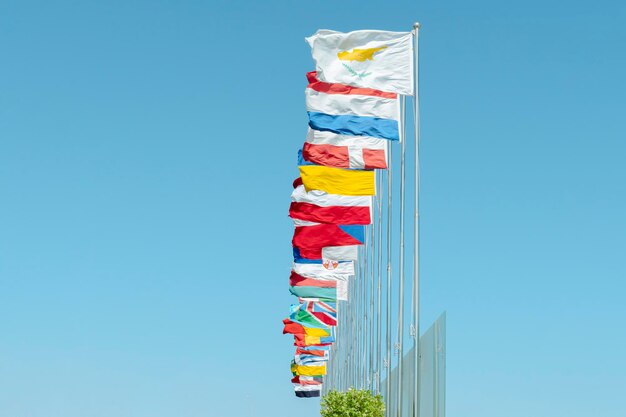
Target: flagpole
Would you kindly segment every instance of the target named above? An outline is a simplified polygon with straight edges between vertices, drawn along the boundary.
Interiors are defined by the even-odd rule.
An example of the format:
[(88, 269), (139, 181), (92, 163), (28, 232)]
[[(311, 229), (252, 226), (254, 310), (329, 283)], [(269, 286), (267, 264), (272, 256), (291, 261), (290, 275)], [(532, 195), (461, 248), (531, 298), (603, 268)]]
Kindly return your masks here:
[(382, 288), (382, 207), (382, 171), (378, 171), (377, 182), (378, 188), (380, 191), (380, 196), (377, 200), (378, 222), (377, 256), (378, 260), (377, 267), (377, 310), (376, 341), (376, 394), (380, 393), (381, 387), (381, 361), (382, 343), (381, 332)]
[[(341, 348), (343, 344), (342, 336), (343, 332), (336, 331), (336, 343), (332, 345), (332, 383), (329, 390), (335, 389), (339, 386), (339, 372), (338, 374), (340, 359), (340, 354)], [(343, 324), (342, 311), (343, 309), (340, 302), (338, 300), (336, 304), (337, 325), (336, 330), (339, 330)], [(330, 390), (325, 391), (327, 392)]]
[(364, 295), (363, 299), (364, 303), (364, 318), (363, 341), (363, 358), (362, 356), (363, 364), (363, 389), (367, 389), (369, 377), (368, 376), (369, 369), (368, 365), (369, 349), (369, 328), (371, 317), (369, 313), (369, 271), (370, 267), (369, 256), (369, 239), (366, 232), (364, 250), (367, 258), (366, 261), (367, 264), (364, 272)]
[(360, 331), (359, 340), (360, 344), (359, 349), (359, 372), (358, 376), (359, 380), (359, 389), (363, 388), (364, 380), (363, 382), (364, 368), (365, 364), (364, 359), (365, 331), (367, 324), (365, 296), (367, 269), (367, 252), (366, 248), (367, 242), (367, 236), (365, 236), (364, 245), (360, 246), (363, 257), (363, 267), (361, 275), (360, 300), (359, 299), (360, 309), (360, 315), (359, 319), (360, 327)]
[(359, 310), (358, 294), (360, 277), (361, 273), (361, 269), (360, 262), (357, 261), (358, 265), (358, 274), (356, 275), (354, 289), (354, 300), (353, 304), (354, 308), (353, 313), (354, 330), (353, 337), (353, 350), (352, 354), (353, 372), (352, 386), (357, 388), (358, 384), (358, 351), (359, 343), (358, 345), (359, 327), (359, 320), (358, 316)]
[(366, 232), (365, 234), (365, 241), (363, 246), (363, 250), (365, 258), (365, 262), (363, 288), (363, 295), (362, 299), (364, 304), (363, 307), (363, 333), (362, 337), (363, 341), (362, 350), (362, 389), (366, 389), (367, 385), (367, 378), (368, 364), (367, 360), (368, 354), (368, 333), (370, 317), (369, 314), (368, 291), (368, 286), (369, 282), (368, 278), (369, 272), (369, 252), (368, 250), (369, 240)]
[[(341, 313), (341, 317), (342, 321), (341, 323), (342, 329), (341, 333), (340, 356), (339, 355), (340, 360), (338, 370), (339, 386), (338, 384), (339, 389), (344, 390), (345, 388), (346, 366), (346, 354), (347, 350), (346, 348), (347, 342), (346, 338), (347, 334), (347, 314), (348, 302), (347, 300), (342, 304)], [(347, 286), (349, 283), (349, 279), (347, 279)]]
[(361, 254), (361, 269), (359, 285), (359, 309), (358, 324), (359, 328), (358, 343), (359, 341), (358, 350), (358, 362), (357, 385), (358, 389), (362, 389), (363, 385), (364, 355), (364, 339), (366, 322), (365, 307), (365, 282), (367, 270), (367, 263), (365, 245), (362, 245), (358, 247)]
[(392, 268), (391, 246), (392, 226), (392, 170), (393, 160), (392, 153), (393, 147), (389, 146), (389, 161), (387, 173), (387, 189), (388, 193), (387, 216), (387, 280), (386, 303), (386, 357), (385, 361), (386, 371), (386, 396), (387, 404), (386, 408), (388, 417), (390, 416), (389, 410), (391, 395), (391, 312)]
[(370, 315), (368, 339), (369, 343), (369, 358), (368, 381), (370, 392), (374, 393), (374, 337), (375, 321), (374, 317), (375, 303), (375, 255), (374, 257), (375, 247), (374, 240), (375, 242), (374, 223), (369, 227), (370, 237), (369, 256), (371, 257), (370, 270), (370, 275), (369, 273), (370, 281), (369, 292), (370, 308), (369, 315)]
[(406, 140), (405, 136), (406, 128), (406, 97), (402, 95), (401, 102), (401, 121), (402, 125), (401, 162), (400, 185), (400, 235), (399, 258), (399, 293), (398, 316), (398, 338), (397, 347), (398, 357), (396, 390), (397, 412), (398, 417), (402, 417), (402, 379), (403, 325), (404, 301), (404, 268), (405, 264), (404, 249), (404, 231), (405, 209), (405, 160)]
[(419, 149), (420, 144), (419, 92), (419, 33), (420, 25), (417, 21), (413, 26), (414, 38), (414, 125), (415, 151), (415, 164), (414, 221), (414, 246), (413, 269), (413, 311), (414, 333), (414, 388), (413, 399), (414, 417), (419, 417), (420, 413), (420, 337), (419, 314), (419, 205), (420, 177)]
[(352, 316), (352, 327), (350, 355), (350, 387), (356, 387), (356, 373), (357, 357), (356, 353), (357, 345), (356, 341), (357, 333), (357, 305), (356, 301), (357, 293), (357, 281), (359, 277), (359, 263), (355, 261), (355, 267), (357, 268), (356, 273), (354, 276), (354, 280), (352, 288), (352, 307), (350, 315)]

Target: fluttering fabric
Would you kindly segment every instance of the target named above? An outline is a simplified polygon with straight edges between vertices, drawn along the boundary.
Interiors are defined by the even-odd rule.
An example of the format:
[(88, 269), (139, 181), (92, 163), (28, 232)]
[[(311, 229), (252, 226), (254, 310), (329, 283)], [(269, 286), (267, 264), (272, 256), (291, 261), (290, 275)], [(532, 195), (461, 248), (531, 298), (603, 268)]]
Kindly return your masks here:
[(354, 277), (355, 265), (365, 241), (365, 226), (373, 224), (372, 196), (376, 195), (375, 169), (387, 169), (389, 165), (389, 145), (395, 141), (403, 140), (399, 94), (413, 94), (412, 34), (402, 32), (360, 31), (346, 33), (322, 30), (307, 39), (316, 63), (316, 71), (307, 72), (308, 84), (304, 92), (309, 128), (297, 160), (300, 176), (294, 182), (289, 215), (295, 226), (292, 242), (293, 262), (289, 280), (289, 291), (299, 300), (289, 308), (289, 317), (283, 320), (283, 333), (293, 335), (295, 352), (291, 363), (292, 381), (295, 396), (302, 398), (320, 397), (332, 344), (335, 340), (335, 329), (338, 324), (338, 301), (348, 300), (348, 284)]
[(357, 136), (337, 134), (331, 131), (322, 131), (309, 128), (302, 150), (302, 162), (298, 165), (313, 164), (340, 168), (361, 169), (387, 169), (388, 140), (375, 138), (367, 136)]
[(289, 211), (289, 216), (294, 219), (322, 223), (353, 225), (351, 224), (362, 225), (371, 224), (372, 220), (371, 212), (372, 198), (369, 196), (347, 196), (327, 193), (323, 191), (315, 190), (307, 192), (303, 185), (295, 188), (291, 196), (292, 201)]
[(318, 30), (315, 34), (305, 39), (311, 47), (313, 58), (316, 64), (317, 76), (319, 80), (332, 83), (340, 83), (360, 87), (370, 88), (407, 95), (413, 95), (413, 38), (411, 32), (392, 32), (372, 30), (362, 30), (346, 33), (327, 30)]
[(326, 192), (330, 194), (339, 194), (349, 196), (372, 196), (376, 194), (374, 170), (354, 170), (316, 165), (310, 165), (308, 166), (299, 166), (300, 176), (307, 192), (313, 190), (318, 190)]
[(312, 129), (354, 136), (367, 136), (391, 140), (400, 140), (399, 118), (400, 110), (397, 95), (376, 90), (366, 89), (349, 89), (342, 91), (341, 85), (334, 89), (332, 84), (321, 83), (316, 79), (315, 72), (307, 73), (309, 84), (305, 91), (306, 106), (309, 117), (309, 124)]

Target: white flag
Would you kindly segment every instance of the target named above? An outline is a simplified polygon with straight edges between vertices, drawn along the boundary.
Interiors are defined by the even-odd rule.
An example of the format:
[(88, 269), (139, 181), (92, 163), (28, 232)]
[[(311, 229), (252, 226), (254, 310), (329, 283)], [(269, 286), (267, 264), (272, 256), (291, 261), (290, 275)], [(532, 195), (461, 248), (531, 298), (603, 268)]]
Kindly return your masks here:
[(355, 275), (354, 264), (353, 262), (341, 262), (329, 260), (324, 260), (322, 264), (310, 263), (312, 264), (304, 263), (293, 263), (293, 271), (304, 277), (327, 280), (348, 280), (349, 277)]
[(313, 58), (316, 63), (317, 76), (320, 81), (332, 83), (339, 83), (407, 95), (413, 95), (413, 38), (411, 32), (392, 32), (369, 30), (364, 30), (345, 33), (327, 30), (319, 30), (312, 36), (305, 39), (311, 47)]
[(358, 260), (358, 245), (349, 245), (345, 246), (328, 246), (322, 248), (322, 259), (332, 259), (346, 261), (354, 261)]

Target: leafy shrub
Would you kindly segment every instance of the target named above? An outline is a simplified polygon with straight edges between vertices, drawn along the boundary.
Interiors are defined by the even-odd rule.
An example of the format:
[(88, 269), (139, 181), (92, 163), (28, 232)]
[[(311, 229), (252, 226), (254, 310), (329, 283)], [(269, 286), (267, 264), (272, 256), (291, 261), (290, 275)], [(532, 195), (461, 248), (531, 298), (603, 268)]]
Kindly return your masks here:
[(347, 392), (331, 391), (322, 398), (321, 417), (384, 417), (385, 408), (382, 396), (379, 394), (374, 396), (369, 390), (357, 390), (351, 387)]

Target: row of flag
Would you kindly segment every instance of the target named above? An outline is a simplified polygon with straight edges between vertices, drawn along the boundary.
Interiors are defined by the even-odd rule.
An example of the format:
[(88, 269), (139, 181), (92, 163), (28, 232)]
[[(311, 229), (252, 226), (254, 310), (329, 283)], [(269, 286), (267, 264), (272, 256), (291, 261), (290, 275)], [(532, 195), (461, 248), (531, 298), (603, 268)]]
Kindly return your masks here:
[(283, 333), (294, 336), (295, 355), (291, 362), (292, 382), (297, 397), (319, 397), (329, 357), (330, 347), (335, 340), (338, 302), (348, 300), (348, 280), (355, 275), (354, 262), (358, 260), (358, 248), (365, 243), (365, 228), (372, 223), (372, 199), (376, 194), (375, 169), (386, 169), (389, 163), (388, 148), (390, 142), (402, 140), (399, 94), (413, 95), (413, 41), (411, 32), (358, 31), (347, 33), (321, 30), (306, 40), (312, 49), (317, 71), (308, 72), (305, 98), (309, 127), (305, 141), (298, 155), (299, 177), (294, 181), (289, 212), (295, 227), (292, 241), (294, 260), (289, 279), (289, 290), (299, 301), (290, 307), (289, 318), (283, 320)]

